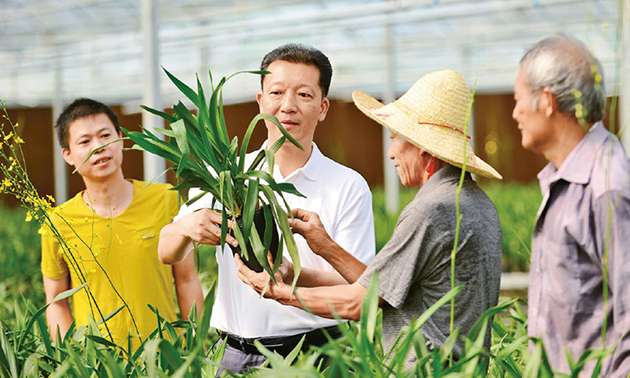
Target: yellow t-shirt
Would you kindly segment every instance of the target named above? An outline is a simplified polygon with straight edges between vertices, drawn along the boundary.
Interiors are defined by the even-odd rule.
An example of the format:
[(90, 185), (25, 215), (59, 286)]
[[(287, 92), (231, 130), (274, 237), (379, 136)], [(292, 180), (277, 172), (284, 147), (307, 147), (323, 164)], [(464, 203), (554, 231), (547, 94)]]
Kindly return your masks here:
[[(41, 269), (43, 274), (52, 279), (61, 279), (70, 274), (72, 289), (87, 281), (104, 318), (123, 304), (112, 286), (128, 304), (137, 326), (137, 332), (128, 310), (124, 309), (106, 322), (116, 344), (125, 345), (128, 334), (141, 335), (143, 341), (158, 326), (157, 317), (148, 307), (148, 303), (158, 309), (161, 316), (170, 321), (176, 320), (172, 266), (161, 264), (157, 254), (158, 239), (161, 228), (172, 221), (178, 210), (177, 191), (167, 190), (172, 186), (165, 184), (154, 184), (144, 187), (145, 182), (133, 180), (133, 199), (128, 208), (114, 218), (99, 216), (86, 205), (80, 193), (70, 200), (58, 207), (54, 220), (56, 227), (65, 240), (70, 250), (64, 251), (49, 229), (42, 237), (42, 256)], [(71, 297), (73, 314), (77, 327), (87, 325), (89, 312), (97, 322), (101, 317), (85, 289), (81, 290)], [(139, 346), (139, 338), (134, 338), (134, 346)], [(104, 335), (107, 330), (101, 325), (101, 331)], [(111, 282), (106, 278), (105, 271)]]

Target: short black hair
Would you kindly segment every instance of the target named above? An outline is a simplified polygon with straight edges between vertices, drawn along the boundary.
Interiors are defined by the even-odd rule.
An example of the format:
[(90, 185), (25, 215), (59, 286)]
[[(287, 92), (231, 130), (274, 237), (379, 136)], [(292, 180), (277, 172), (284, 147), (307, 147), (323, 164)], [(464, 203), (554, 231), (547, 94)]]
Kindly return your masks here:
[(118, 135), (121, 131), (120, 123), (117, 116), (111, 108), (105, 104), (88, 98), (80, 98), (75, 100), (67, 107), (65, 109), (58, 118), (55, 127), (58, 140), (61, 147), (68, 149), (69, 147), (69, 126), (75, 121), (82, 118), (102, 114), (106, 114), (114, 126)]
[[(325, 98), (328, 94), (332, 76), (332, 67), (328, 57), (319, 50), (313, 47), (295, 43), (290, 43), (278, 47), (266, 54), (261, 63), (260, 70), (266, 70), (271, 63), (280, 60), (295, 63), (299, 63), (314, 66), (320, 71), (319, 85)], [(261, 86), (264, 79), (264, 74), (261, 78)]]

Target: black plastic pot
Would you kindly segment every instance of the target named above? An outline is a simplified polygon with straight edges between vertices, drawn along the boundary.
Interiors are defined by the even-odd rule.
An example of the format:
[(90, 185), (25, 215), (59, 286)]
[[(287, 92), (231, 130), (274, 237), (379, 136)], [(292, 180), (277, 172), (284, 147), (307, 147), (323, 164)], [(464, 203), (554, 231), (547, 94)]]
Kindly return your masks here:
[[(256, 259), (251, 243), (247, 240), (248, 259), (242, 253), (240, 245), (236, 247), (229, 245), (232, 250), (233, 254), (239, 254), (245, 265), (256, 272), (262, 272), (263, 268)], [(264, 238), (266, 222), (263, 207), (255, 211), (253, 220), (256, 229), (264, 245)], [(268, 216), (272, 223), (271, 228), (272, 233), (271, 238), (271, 242), (267, 249), (270, 251), (275, 260), (278, 252), (279, 238), (275, 220), (272, 216)], [(242, 230), (242, 217), (236, 217), (236, 222)], [(231, 229), (230, 233), (233, 237), (233, 232)]]

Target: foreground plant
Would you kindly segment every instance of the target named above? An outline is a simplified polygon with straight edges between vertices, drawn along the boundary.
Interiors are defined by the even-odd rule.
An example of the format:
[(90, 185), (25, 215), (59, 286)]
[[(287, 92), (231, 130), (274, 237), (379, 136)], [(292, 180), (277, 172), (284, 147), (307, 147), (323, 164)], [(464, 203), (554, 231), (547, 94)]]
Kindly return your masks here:
[[(144, 109), (165, 119), (168, 124), (168, 129), (155, 129), (169, 138), (168, 143), (143, 127), (142, 132), (124, 131), (135, 144), (134, 148), (144, 150), (159, 156), (174, 164), (166, 170), (174, 170), (182, 181), (174, 190), (198, 188), (205, 193), (187, 201), (190, 205), (207, 193), (213, 196), (213, 207), (219, 207), (223, 217), (221, 228), (221, 240), (223, 245), (228, 231), (228, 219), (241, 220), (233, 226), (234, 235), (240, 246), (250, 245), (241, 249), (242, 258), (252, 267), (258, 265), (268, 271), (272, 277), (281, 261), (283, 240), (272, 267), (268, 260), (267, 253), (272, 248), (275, 230), (274, 220), (278, 225), (293, 261), (296, 281), (301, 269), (296, 245), (288, 223), (287, 214), (290, 209), (284, 197), (285, 193), (302, 196), (291, 183), (278, 183), (273, 179), (274, 155), (287, 140), (302, 149), (298, 142), (288, 133), (274, 116), (260, 113), (251, 121), (240, 146), (236, 136), (230, 141), (224, 115), (222, 99), (222, 89), (227, 80), (235, 75), (222, 79), (211, 91), (209, 102), (198, 79), (196, 92), (165, 70), (166, 74), (175, 85), (196, 107), (197, 115), (193, 114), (181, 101), (173, 106), (173, 115), (143, 105)], [(262, 120), (272, 121), (284, 135), (269, 148), (261, 151), (246, 167), (246, 154), (250, 139), (255, 127)], [(264, 226), (256, 225), (254, 220), (256, 211)], [(266, 74), (268, 71), (250, 71), (255, 74)], [(267, 170), (263, 169), (266, 162)]]

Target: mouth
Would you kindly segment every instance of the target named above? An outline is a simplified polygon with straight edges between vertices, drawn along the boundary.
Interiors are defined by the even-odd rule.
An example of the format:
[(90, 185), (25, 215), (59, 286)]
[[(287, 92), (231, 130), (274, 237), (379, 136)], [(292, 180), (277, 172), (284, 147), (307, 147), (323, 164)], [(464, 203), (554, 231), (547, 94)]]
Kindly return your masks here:
[(282, 126), (286, 129), (289, 129), (294, 127), (298, 125), (298, 123), (297, 122), (286, 120), (288, 121), (282, 121), (280, 122)]
[(97, 165), (106, 163), (107, 162), (112, 159), (109, 157), (102, 157), (104, 158), (99, 158), (99, 159), (95, 161), (93, 165)]

